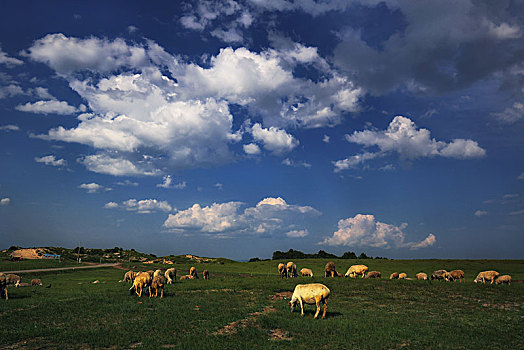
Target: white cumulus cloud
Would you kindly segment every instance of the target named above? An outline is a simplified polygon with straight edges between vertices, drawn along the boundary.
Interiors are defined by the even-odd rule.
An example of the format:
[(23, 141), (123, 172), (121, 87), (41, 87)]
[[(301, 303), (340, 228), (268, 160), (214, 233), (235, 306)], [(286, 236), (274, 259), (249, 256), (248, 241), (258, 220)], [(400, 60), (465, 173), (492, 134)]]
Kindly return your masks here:
[(67, 161), (64, 159), (58, 159), (53, 155), (49, 155), (41, 157), (36, 157), (34, 158), (36, 162), (41, 163), (45, 163), (43, 164), (48, 165), (58, 167), (63, 167), (67, 166)]
[(87, 191), (87, 193), (95, 193), (102, 190), (107, 191), (111, 191), (112, 189), (98, 184), (93, 182), (94, 183), (85, 183), (78, 186), (78, 188), (83, 189)]
[(486, 211), (480, 210), (476, 210), (478, 211), (475, 211), (474, 215), (478, 217), (481, 217), (486, 215), (489, 213)]
[(356, 131), (352, 134), (345, 136), (348, 142), (359, 144), (367, 148), (374, 147), (378, 148), (378, 152), (367, 152), (349, 157), (345, 159), (333, 162), (337, 171), (350, 168), (372, 159), (392, 153), (398, 154), (402, 160), (413, 160), (418, 158), (433, 157), (439, 156), (460, 159), (465, 159), (480, 158), (485, 156), (486, 152), (476, 141), (463, 139), (455, 139), (450, 142), (439, 141), (431, 137), (429, 129), (418, 128), (411, 119), (401, 116), (397, 116), (391, 122), (386, 130), (370, 130)]
[(0, 206), (5, 206), (9, 204), (10, 204), (11, 200), (11, 199), (7, 197), (5, 198), (0, 199)]
[(121, 208), (128, 211), (136, 212), (142, 214), (147, 214), (157, 212), (159, 211), (164, 212), (168, 212), (172, 211), (171, 205), (166, 201), (162, 201), (155, 199), (145, 199), (141, 200), (133, 199), (129, 199), (120, 203), (120, 204), (112, 201), (105, 204), (105, 208), (110, 209)]
[(351, 218), (343, 219), (338, 222), (338, 230), (334, 232), (333, 236), (325, 238), (320, 244), (324, 244), (334, 246), (341, 245), (345, 246), (372, 247), (388, 249), (392, 247), (416, 249), (427, 247), (432, 245), (436, 242), (436, 238), (433, 234), (429, 234), (422, 242), (405, 242), (405, 235), (403, 231), (408, 225), (404, 223), (399, 226), (384, 223), (377, 221), (374, 215), (368, 215), (358, 214)]
[[(293, 43), (279, 49), (268, 49), (256, 52), (243, 47), (222, 49), (202, 65), (185, 61), (180, 57), (169, 53), (152, 41), (145, 40), (144, 44), (130, 44), (119, 38), (111, 40), (92, 37), (84, 39), (58, 34), (49, 34), (33, 43), (23, 54), (31, 60), (45, 64), (55, 70), (86, 103), (77, 108), (63, 101), (49, 100), (21, 105), (18, 109), (43, 113), (65, 113), (86, 112), (77, 115), (78, 125), (71, 128), (59, 126), (38, 137), (42, 139), (81, 143), (95, 148), (101, 154), (113, 154), (110, 159), (106, 156), (86, 157), (84, 163), (89, 170), (118, 176), (139, 174), (168, 166), (172, 169), (203, 167), (231, 161), (235, 158), (229, 144), (242, 140), (242, 130), (233, 130), (233, 117), (229, 109), (229, 104), (238, 104), (247, 108), (251, 114), (262, 117), (263, 124), (256, 123), (250, 130), (254, 141), (273, 154), (280, 155), (293, 150), (300, 142), (285, 130), (298, 127), (310, 128), (338, 124), (343, 113), (357, 110), (359, 97), (362, 93), (349, 79), (338, 74), (327, 61), (320, 56), (316, 48)], [(306, 65), (320, 71), (325, 78), (317, 82), (293, 75), (298, 65)], [(117, 171), (101, 165), (102, 160), (119, 162)], [(146, 167), (137, 162), (145, 155), (152, 156), (150, 166)], [(242, 11), (242, 26), (248, 26), (251, 18), (248, 12)], [(252, 154), (257, 152), (255, 147), (246, 145), (243, 151)], [(204, 13), (222, 13), (223, 7), (219, 8)], [(40, 96), (47, 96), (46, 91), (39, 89)]]
[(49, 114), (70, 115), (75, 113), (79, 111), (76, 107), (69, 105), (66, 101), (50, 100), (43, 100), (32, 103), (29, 102), (25, 104), (16, 106), (15, 109), (25, 112), (29, 112), (37, 114)]
[(23, 63), (24, 62), (20, 60), (12, 57), (9, 57), (0, 47), (0, 64), (4, 64), (8, 66), (22, 65)]
[(293, 229), (294, 221), (300, 218), (304, 219), (321, 215), (318, 211), (311, 207), (288, 204), (285, 200), (279, 197), (269, 197), (262, 200), (255, 206), (242, 209), (245, 205), (241, 202), (214, 203), (203, 207), (196, 203), (191, 207), (169, 215), (165, 222), (164, 227), (175, 230), (213, 234), (219, 234), (223, 236), (243, 234), (279, 234), (283, 235), (294, 230), (296, 235), (300, 230), (303, 234), (308, 231)]
[(262, 142), (264, 148), (273, 153), (278, 155), (292, 151), (296, 147), (299, 145), (299, 141), (289, 134), (284, 130), (276, 128), (277, 127), (263, 128), (259, 123), (255, 123), (251, 130), (253, 137), (256, 141)]

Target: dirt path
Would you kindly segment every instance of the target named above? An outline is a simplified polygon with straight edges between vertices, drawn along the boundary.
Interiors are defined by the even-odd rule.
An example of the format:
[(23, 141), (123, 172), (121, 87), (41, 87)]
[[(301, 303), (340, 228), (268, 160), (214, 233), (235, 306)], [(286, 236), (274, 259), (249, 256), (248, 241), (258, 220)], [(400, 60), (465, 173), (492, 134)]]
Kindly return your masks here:
[(7, 271), (3, 271), (1, 272), (5, 274), (12, 273), (25, 273), (46, 272), (58, 271), (71, 270), (81, 269), (100, 268), (111, 267), (118, 268), (121, 266), (120, 263), (108, 263), (106, 264), (98, 264), (86, 266), (75, 266), (71, 267), (53, 268), (33, 269), (29, 270)]

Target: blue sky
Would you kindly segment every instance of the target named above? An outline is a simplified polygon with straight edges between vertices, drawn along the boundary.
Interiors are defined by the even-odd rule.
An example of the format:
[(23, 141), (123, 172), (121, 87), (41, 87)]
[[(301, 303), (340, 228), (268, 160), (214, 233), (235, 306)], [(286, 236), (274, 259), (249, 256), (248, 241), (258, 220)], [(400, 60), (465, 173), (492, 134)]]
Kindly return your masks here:
[(153, 4), (130, 1), (55, 2), (51, 3), (4, 1), (0, 4), (0, 227), (2, 245), (47, 246), (125, 247), (158, 254), (191, 254), (239, 259), (270, 256), (276, 250), (328, 251), (337, 254), (349, 251), (393, 258), (522, 258), (524, 222), (524, 3), (516, 1), (350, 1), (222, 0)]

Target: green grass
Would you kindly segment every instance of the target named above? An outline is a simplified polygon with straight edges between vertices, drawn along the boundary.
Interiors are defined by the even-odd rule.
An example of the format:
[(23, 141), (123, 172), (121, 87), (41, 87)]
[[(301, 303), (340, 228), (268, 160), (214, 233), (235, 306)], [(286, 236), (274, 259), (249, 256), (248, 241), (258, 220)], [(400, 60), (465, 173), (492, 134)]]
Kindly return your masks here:
[[(307, 267), (313, 269), (316, 277), (281, 280), (276, 273), (276, 261), (249, 263), (234, 262), (221, 264), (176, 264), (178, 275), (186, 274), (190, 266), (195, 265), (200, 273), (204, 269), (210, 270), (212, 279), (178, 281), (173, 285), (167, 285), (164, 299), (147, 298), (128, 294), (129, 284), (119, 283), (125, 271), (108, 268), (44, 274), (22, 274), (23, 281), (41, 277), (45, 286), (51, 284), (51, 288), (37, 287), (9, 288), (10, 300), (0, 300), (0, 338), (2, 347), (49, 348), (135, 348), (153, 349), (174, 347), (183, 349), (330, 348), (382, 349), (409, 348), (524, 349), (524, 283), (514, 283), (510, 286), (480, 285), (471, 282), (479, 271), (489, 269), (512, 275), (514, 279), (524, 279), (524, 261), (410, 260), (368, 260), (365, 264), (387, 276), (394, 271), (405, 272), (411, 277), (420, 270), (428, 273), (441, 268), (449, 270), (459, 268), (465, 271), (467, 283), (356, 279), (342, 278), (328, 279), (321, 276), (326, 261), (307, 259), (296, 261), (298, 268)], [(328, 301), (328, 312), (326, 320), (313, 320), (315, 307), (307, 304), (305, 317), (300, 317), (300, 312), (289, 313), (288, 300), (276, 298), (275, 293), (293, 290), (296, 283), (320, 282), (328, 286), (332, 293)], [(343, 273), (356, 261), (334, 260), (338, 271)], [(270, 340), (270, 333), (277, 328), (285, 335), (285, 340)], [(233, 321), (238, 323), (233, 332), (216, 335)], [(149, 270), (158, 266), (146, 265)]]

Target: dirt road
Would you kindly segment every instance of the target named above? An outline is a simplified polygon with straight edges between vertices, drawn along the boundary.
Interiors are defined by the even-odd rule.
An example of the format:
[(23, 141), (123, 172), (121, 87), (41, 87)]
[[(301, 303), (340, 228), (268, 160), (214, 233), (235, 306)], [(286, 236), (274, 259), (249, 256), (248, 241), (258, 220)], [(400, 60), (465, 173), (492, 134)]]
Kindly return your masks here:
[(86, 266), (75, 266), (71, 267), (53, 268), (33, 269), (29, 270), (7, 271), (1, 271), (5, 274), (12, 273), (19, 273), (17, 274), (25, 273), (46, 272), (58, 271), (71, 270), (81, 269), (100, 268), (111, 267), (118, 268), (120, 265), (120, 263), (109, 263), (105, 264), (98, 264)]

